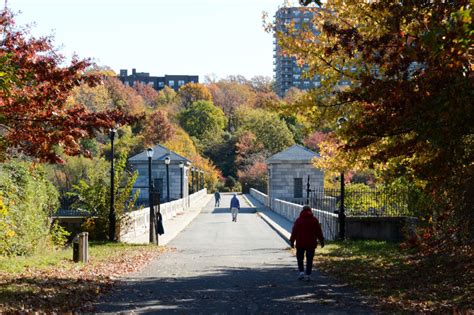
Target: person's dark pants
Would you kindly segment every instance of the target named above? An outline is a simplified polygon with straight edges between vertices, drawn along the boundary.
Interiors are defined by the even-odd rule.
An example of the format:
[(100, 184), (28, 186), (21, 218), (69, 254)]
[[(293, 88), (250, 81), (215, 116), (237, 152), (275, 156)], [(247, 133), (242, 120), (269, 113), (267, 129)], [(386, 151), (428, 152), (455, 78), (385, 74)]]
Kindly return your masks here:
[(304, 262), (305, 251), (306, 253), (306, 275), (311, 275), (313, 263), (313, 260), (315, 252), (315, 248), (297, 248), (297, 253), (296, 253), (298, 265), (298, 268), (300, 272), (304, 272)]

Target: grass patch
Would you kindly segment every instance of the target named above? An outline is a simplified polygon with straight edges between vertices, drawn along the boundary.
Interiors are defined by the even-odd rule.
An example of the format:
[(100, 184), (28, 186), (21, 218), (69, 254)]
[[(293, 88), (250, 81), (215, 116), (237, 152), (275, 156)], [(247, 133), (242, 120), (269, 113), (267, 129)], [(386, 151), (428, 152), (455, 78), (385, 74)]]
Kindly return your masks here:
[(0, 257), (0, 312), (29, 312), (40, 311), (49, 312), (88, 311), (93, 311), (92, 303), (100, 294), (109, 290), (116, 282), (115, 278), (126, 273), (135, 271), (165, 249), (151, 245), (133, 245), (117, 243), (90, 243), (89, 250), (89, 262), (85, 264), (72, 262), (72, 247), (66, 250), (45, 252), (26, 257)]
[(460, 248), (449, 253), (425, 256), (411, 250), (402, 250), (398, 244), (379, 241), (347, 241), (328, 244), (325, 248), (319, 249), (315, 261), (315, 265), (320, 270), (350, 284), (364, 294), (375, 298), (381, 310), (400, 313), (429, 312), (441, 313), (466, 312), (474, 309), (472, 297), (474, 293), (474, 268), (472, 251), (466, 248)]

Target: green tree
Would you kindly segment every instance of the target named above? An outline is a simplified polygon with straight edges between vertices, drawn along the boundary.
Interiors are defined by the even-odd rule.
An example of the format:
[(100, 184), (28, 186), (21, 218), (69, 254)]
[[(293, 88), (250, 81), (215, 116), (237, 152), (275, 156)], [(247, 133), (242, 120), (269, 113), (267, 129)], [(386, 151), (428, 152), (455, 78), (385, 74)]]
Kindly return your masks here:
[(226, 117), (221, 109), (213, 105), (213, 103), (208, 101), (196, 101), (189, 108), (181, 112), (178, 117), (181, 126), (189, 135), (196, 138), (201, 142), (205, 142), (210, 141), (223, 133), (223, 130), (226, 125)]
[(273, 154), (283, 150), (288, 147), (294, 144), (293, 136), (285, 122), (280, 119), (278, 115), (265, 110), (257, 109), (240, 108), (237, 114), (239, 126), (238, 132), (248, 131), (252, 132), (263, 145), (265, 151), (269, 154)]
[[(108, 166), (98, 171), (87, 171), (87, 179), (80, 179), (78, 183), (72, 186), (72, 191), (68, 194), (76, 199), (71, 207), (79, 210), (84, 211), (90, 215), (83, 228), (89, 231), (92, 239), (103, 240), (108, 239), (109, 223), (110, 197), (110, 178)], [(120, 227), (124, 217), (124, 213), (133, 209), (139, 192), (137, 191), (133, 194), (133, 186), (138, 176), (138, 172), (130, 173), (126, 168), (127, 158), (127, 154), (120, 154), (115, 166), (115, 171), (114, 176), (116, 184), (114, 188), (116, 220), (116, 233), (119, 233)]]
[(204, 150), (203, 154), (207, 157), (222, 171), (222, 175), (226, 177), (231, 176), (236, 177), (237, 171), (235, 162), (236, 152), (235, 147), (236, 141), (236, 137), (235, 137), (229, 133), (225, 132), (222, 137), (218, 137), (215, 141), (209, 144)]

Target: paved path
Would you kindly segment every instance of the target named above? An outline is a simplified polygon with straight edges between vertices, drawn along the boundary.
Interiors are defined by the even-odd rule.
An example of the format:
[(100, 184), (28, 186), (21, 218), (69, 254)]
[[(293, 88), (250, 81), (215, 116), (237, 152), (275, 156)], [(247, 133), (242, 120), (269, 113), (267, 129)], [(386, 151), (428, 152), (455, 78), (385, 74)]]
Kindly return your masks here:
[(291, 253), (286, 242), (281, 238), (261, 219), (244, 199), (239, 197), (242, 208), (236, 223), (232, 222), (228, 207), (231, 195), (222, 195), (221, 208), (213, 208), (213, 201), (209, 202), (198, 217), (173, 240), (167, 245), (174, 249), (160, 256), (140, 272), (124, 278), (122, 284), (97, 304), (97, 312), (132, 312), (194, 314), (291, 314), (295, 313), (346, 314), (366, 314), (370, 312), (361, 299), (355, 298), (354, 292), (349, 288), (335, 284), (317, 272), (313, 272), (313, 282), (304, 282), (296, 280), (297, 273), (295, 257)]

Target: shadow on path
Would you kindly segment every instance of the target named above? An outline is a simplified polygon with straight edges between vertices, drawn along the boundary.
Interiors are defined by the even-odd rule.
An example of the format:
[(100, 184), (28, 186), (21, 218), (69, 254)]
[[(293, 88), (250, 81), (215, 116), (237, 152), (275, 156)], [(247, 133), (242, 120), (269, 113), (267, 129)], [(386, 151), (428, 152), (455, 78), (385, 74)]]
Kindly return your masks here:
[[(217, 214), (227, 214), (231, 215), (230, 209), (228, 208), (224, 208), (220, 207), (222, 208), (214, 208), (214, 210), (210, 213)], [(239, 214), (252, 214), (256, 213), (256, 209), (254, 208), (246, 208), (242, 207), (239, 211)]]
[(171, 313), (198, 314), (221, 313), (230, 314), (290, 313), (301, 312), (307, 314), (315, 313), (326, 314), (330, 313), (345, 314), (370, 314), (370, 309), (364, 306), (365, 302), (356, 296), (352, 290), (342, 285), (338, 285), (330, 282), (322, 275), (316, 275), (312, 282), (297, 281), (295, 272), (289, 272), (287, 267), (276, 264), (272, 264), (258, 269), (252, 268), (232, 268), (226, 267), (208, 271), (208, 274), (194, 277), (140, 278), (131, 279), (118, 288), (107, 300), (98, 305), (97, 311), (110, 312), (150, 312)]

